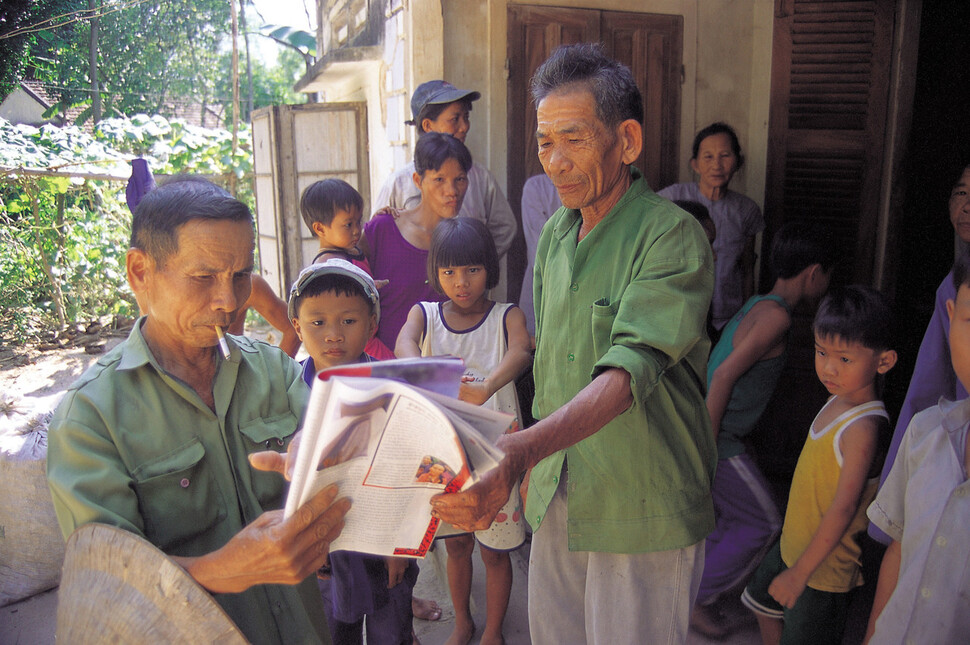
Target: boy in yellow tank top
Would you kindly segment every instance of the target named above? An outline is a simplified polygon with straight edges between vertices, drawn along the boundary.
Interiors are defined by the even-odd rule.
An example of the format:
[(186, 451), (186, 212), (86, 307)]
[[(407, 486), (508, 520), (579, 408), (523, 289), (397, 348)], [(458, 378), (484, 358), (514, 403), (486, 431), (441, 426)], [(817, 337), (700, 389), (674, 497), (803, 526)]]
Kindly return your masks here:
[(877, 378), (894, 367), (898, 355), (891, 347), (892, 313), (882, 294), (870, 288), (856, 285), (831, 291), (821, 303), (814, 321), (816, 374), (831, 396), (813, 422), (795, 470), (780, 540), (763, 561), (742, 596), (743, 602), (756, 613), (764, 643), (841, 643), (848, 604), (848, 592), (862, 584), (859, 563), (860, 548), (855, 537), (867, 527), (865, 511), (876, 492), (878, 469), (874, 469), (879, 433), (888, 430), (888, 417), (877, 393)]

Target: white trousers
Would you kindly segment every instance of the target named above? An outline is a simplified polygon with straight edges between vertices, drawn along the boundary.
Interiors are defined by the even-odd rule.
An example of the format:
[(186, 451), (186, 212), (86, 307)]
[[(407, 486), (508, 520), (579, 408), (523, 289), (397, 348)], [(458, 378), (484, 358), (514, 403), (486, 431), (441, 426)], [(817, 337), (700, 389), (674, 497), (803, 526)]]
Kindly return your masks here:
[(651, 553), (619, 554), (596, 552), (570, 552), (567, 545), (565, 473), (540, 527), (533, 536), (529, 573), (529, 623), (532, 643), (536, 645), (564, 645), (578, 643), (601, 645), (684, 644), (687, 638), (690, 613), (696, 598), (704, 565), (704, 540), (685, 548)]

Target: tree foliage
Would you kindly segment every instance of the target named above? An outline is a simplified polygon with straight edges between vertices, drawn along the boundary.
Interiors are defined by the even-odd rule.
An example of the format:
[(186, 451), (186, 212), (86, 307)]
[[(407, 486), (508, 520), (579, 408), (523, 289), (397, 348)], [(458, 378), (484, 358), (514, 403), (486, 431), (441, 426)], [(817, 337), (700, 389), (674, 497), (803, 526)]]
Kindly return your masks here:
[[(177, 103), (205, 105), (219, 102), (226, 97), (213, 96), (217, 79), (229, 70), (220, 66), (220, 49), (229, 37), (230, 5), (224, 0), (149, 0), (115, 12), (107, 12), (100, 18), (98, 64), (104, 114), (174, 114)], [(73, 105), (90, 101), (89, 52), (90, 21), (74, 31), (74, 38), (55, 41), (57, 48), (49, 54), (58, 63), (41, 78), (58, 89), (58, 96), (64, 105)], [(110, 0), (104, 0), (104, 6), (110, 6)]]
[(49, 29), (29, 30), (32, 26), (41, 24), (52, 18), (81, 10), (83, 0), (4, 0), (0, 5), (0, 35), (9, 37), (0, 38), (0, 97), (7, 96), (27, 74), (31, 68), (49, 68), (52, 62), (49, 54), (58, 47), (51, 42), (61, 38), (72, 38), (78, 23), (71, 23), (55, 31)]

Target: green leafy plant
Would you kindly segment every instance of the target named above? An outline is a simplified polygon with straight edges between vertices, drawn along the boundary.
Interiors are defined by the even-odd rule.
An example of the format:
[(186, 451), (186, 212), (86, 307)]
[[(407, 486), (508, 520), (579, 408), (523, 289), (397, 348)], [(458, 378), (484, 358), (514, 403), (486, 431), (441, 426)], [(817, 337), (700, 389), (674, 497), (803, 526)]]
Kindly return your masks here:
[(16, 343), (94, 319), (137, 315), (137, 306), (125, 280), (125, 256), (128, 246), (130, 214), (125, 203), (125, 182), (89, 178), (93, 176), (125, 177), (131, 171), (127, 161), (138, 156), (147, 158), (154, 174), (200, 173), (236, 191), (238, 197), (252, 205), (252, 153), (248, 127), (240, 130), (238, 148), (233, 152), (230, 132), (207, 130), (157, 116), (104, 119), (91, 134), (75, 126), (61, 128), (14, 126), (0, 118), (0, 344)]

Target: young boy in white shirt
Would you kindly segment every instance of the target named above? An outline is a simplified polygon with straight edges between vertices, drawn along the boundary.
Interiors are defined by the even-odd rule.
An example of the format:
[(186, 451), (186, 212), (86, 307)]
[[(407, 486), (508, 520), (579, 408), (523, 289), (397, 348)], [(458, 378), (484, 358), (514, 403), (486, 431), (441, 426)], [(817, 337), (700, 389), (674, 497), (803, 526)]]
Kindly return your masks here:
[[(868, 513), (872, 522), (892, 538), (883, 560), (865, 642), (875, 644), (904, 643), (935, 644), (966, 642), (970, 635), (970, 483), (970, 444), (966, 441), (970, 424), (970, 400), (952, 402), (941, 398), (939, 403), (914, 416), (901, 442), (895, 462)], [(970, 256), (964, 251), (952, 269), (957, 298), (946, 302), (950, 323), (949, 338), (952, 366), (963, 387), (970, 385)]]

